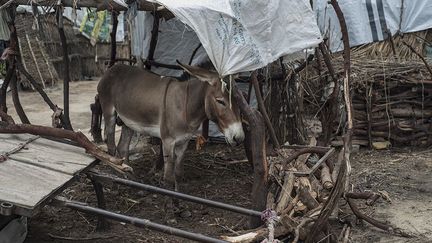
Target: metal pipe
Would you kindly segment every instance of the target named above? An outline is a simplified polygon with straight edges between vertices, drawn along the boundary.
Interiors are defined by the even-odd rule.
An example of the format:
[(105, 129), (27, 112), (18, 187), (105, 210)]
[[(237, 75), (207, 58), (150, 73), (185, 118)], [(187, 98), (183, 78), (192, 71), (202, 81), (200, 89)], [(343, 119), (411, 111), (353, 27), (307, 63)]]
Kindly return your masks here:
[(192, 202), (201, 204), (230, 211), (249, 216), (261, 217), (262, 213), (258, 211), (232, 205), (206, 199), (185, 194), (165, 189), (153, 186), (115, 177), (111, 176), (107, 176), (95, 173), (92, 173), (91, 176), (96, 180), (100, 179), (104, 180), (108, 180), (118, 184), (128, 186), (134, 188), (164, 195)]
[(86, 213), (92, 214), (98, 216), (102, 216), (109, 219), (117, 221), (131, 224), (138, 227), (145, 228), (161, 232), (168, 234), (177, 236), (188, 239), (201, 242), (220, 243), (226, 243), (227, 241), (220, 240), (215, 238), (213, 238), (200, 234), (190, 232), (172, 227), (152, 222), (150, 220), (133, 217), (128, 216), (97, 208), (92, 207), (85, 205), (73, 202), (64, 202), (63, 205), (72, 209)]

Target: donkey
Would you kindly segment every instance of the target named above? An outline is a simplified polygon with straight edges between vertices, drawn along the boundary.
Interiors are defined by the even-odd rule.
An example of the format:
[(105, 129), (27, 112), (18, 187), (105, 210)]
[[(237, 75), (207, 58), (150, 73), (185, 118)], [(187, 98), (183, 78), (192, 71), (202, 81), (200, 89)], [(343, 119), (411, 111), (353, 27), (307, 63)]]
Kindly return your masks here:
[[(161, 76), (146, 70), (122, 64), (115, 65), (106, 72), (99, 83), (97, 89), (105, 122), (105, 131), (109, 153), (113, 155), (117, 153), (120, 157), (128, 158), (130, 141), (134, 131), (160, 138), (162, 142), (164, 161), (164, 169), (163, 178), (166, 185), (179, 191), (178, 179), (183, 176), (182, 160), (189, 141), (206, 118), (216, 123), (230, 145), (235, 146), (239, 144), (244, 140), (244, 136), (239, 109), (236, 103), (229, 104), (229, 94), (220, 81), (219, 75), (215, 72), (195, 66), (186, 65), (178, 62), (181, 67), (192, 76), (188, 81), (182, 82), (174, 78)], [(123, 122), (122, 131), (118, 147), (115, 146), (115, 134), (116, 114)]]

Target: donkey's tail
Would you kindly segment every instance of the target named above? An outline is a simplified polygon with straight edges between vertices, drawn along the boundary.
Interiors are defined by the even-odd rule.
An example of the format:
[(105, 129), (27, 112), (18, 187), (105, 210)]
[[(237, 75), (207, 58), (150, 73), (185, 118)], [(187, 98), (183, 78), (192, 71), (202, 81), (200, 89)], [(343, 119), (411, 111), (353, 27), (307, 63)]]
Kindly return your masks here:
[(90, 106), (92, 114), (91, 125), (91, 129), (90, 131), (92, 136), (95, 143), (99, 143), (103, 142), (102, 135), (101, 122), (102, 124), (102, 110), (101, 105), (99, 100), (99, 96), (100, 95), (96, 94), (95, 99), (95, 103), (91, 104)]

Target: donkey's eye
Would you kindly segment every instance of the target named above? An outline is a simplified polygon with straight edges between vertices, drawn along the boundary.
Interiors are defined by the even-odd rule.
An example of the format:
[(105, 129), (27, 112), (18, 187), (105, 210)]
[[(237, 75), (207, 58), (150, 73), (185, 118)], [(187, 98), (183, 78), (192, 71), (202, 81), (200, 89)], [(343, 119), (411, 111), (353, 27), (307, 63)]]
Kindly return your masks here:
[(221, 99), (216, 99), (217, 103), (218, 103), (224, 106), (226, 105), (224, 101)]

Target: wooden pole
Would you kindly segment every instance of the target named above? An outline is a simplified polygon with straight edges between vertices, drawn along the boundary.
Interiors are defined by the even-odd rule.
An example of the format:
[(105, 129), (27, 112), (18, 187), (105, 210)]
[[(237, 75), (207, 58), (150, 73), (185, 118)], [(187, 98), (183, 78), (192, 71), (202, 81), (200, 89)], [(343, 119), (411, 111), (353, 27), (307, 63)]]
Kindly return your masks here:
[[(153, 27), (151, 33), (151, 37), (149, 50), (145, 64), (145, 68), (149, 70), (150, 70), (152, 65), (151, 64), (154, 60), (153, 61), (158, 38), (159, 26), (159, 15), (158, 13), (154, 11), (153, 14), (154, 19), (153, 23)], [(163, 168), (164, 160), (163, 150), (162, 143), (161, 139), (155, 138), (156, 137), (151, 137), (152, 141), (157, 141), (160, 147), (159, 151), (160, 151), (158, 160), (156, 161), (154, 165), (154, 169), (158, 170), (162, 168)]]
[(323, 58), (325, 64), (329, 72), (331, 79), (334, 83), (334, 87), (332, 93), (328, 98), (321, 112), (321, 120), (323, 133), (320, 137), (320, 142), (324, 145), (329, 145), (333, 131), (333, 122), (337, 119), (338, 111), (338, 98), (340, 91), (340, 86), (338, 78), (331, 61), (331, 57), (327, 48), (324, 43), (320, 43), (319, 48)]
[(344, 161), (346, 165), (347, 171), (347, 175), (346, 179), (345, 190), (349, 189), (348, 188), (349, 178), (351, 169), (350, 162), (350, 156), (352, 143), (353, 123), (353, 110), (352, 99), (350, 93), (351, 69), (350, 52), (350, 48), (348, 31), (343, 12), (340, 7), (337, 0), (331, 0), (330, 3), (333, 7), (335, 11), (339, 21), (342, 34), (342, 38), (344, 46), (343, 54), (344, 60), (344, 74), (345, 74), (343, 87), (345, 104), (347, 112), (347, 129), (345, 133), (344, 140)]
[(19, 98), (18, 87), (18, 78), (15, 72), (14, 75), (12, 78), (10, 86), (11, 86), (12, 100), (16, 111), (20, 119), (23, 124), (30, 124), (30, 122), (27, 116), (26, 115), (24, 110), (22, 106)]
[[(10, 31), (10, 42), (9, 47), (13, 54), (7, 57), (8, 65), (8, 72), (5, 79), (5, 82), (10, 80), (10, 84), (12, 96), (12, 100), (16, 111), (22, 123), (31, 124), (25, 113), (22, 107), (19, 99), (18, 90), (18, 80), (16, 64), (16, 60), (20, 57), (14, 55), (19, 54), (19, 47), (17, 35), (16, 30), (14, 23), (15, 19), (15, 7), (14, 5), (8, 8), (8, 13), (10, 16), (10, 21), (8, 24)], [(0, 97), (6, 97), (2, 95)]]
[[(352, 109), (352, 101), (350, 93), (351, 64), (350, 61), (350, 49), (348, 32), (344, 16), (342, 11), (336, 0), (330, 0), (330, 3), (333, 7), (338, 18), (341, 29), (344, 48), (343, 54), (344, 58), (344, 96), (345, 104), (347, 112), (347, 128), (345, 132), (343, 148), (343, 158), (343, 164), (341, 161), (341, 165), (335, 185), (329, 198), (326, 202), (317, 220), (314, 224), (311, 231), (306, 239), (306, 243), (315, 242), (318, 234), (320, 232), (328, 225), (327, 220), (330, 215), (333, 211), (341, 195), (348, 190), (350, 170), (350, 158), (352, 139), (353, 126)], [(323, 52), (324, 59), (327, 60), (326, 52)], [(333, 93), (334, 96), (337, 87), (335, 86)], [(328, 65), (329, 71), (331, 72), (331, 65)], [(334, 73), (331, 78), (335, 79)], [(319, 47), (323, 48), (323, 45)]]
[[(153, 27), (151, 33), (152, 36), (151, 37), (150, 43), (149, 52), (147, 56), (147, 60), (145, 60), (150, 62), (154, 60), (154, 55), (157, 43), (158, 37), (159, 27), (159, 23), (160, 17), (158, 13), (157, 12), (153, 12), (154, 21), (153, 22)], [(146, 63), (145, 67), (149, 70), (151, 69), (151, 65), (148, 63)]]
[(57, 18), (58, 30), (62, 47), (63, 53), (63, 63), (64, 67), (63, 84), (63, 106), (64, 110), (62, 123), (65, 129), (73, 130), (70, 120), (69, 115), (69, 86), (70, 80), (69, 65), (68, 46), (66, 40), (66, 36), (64, 31), (63, 20), (63, 6), (58, 5), (56, 10)]
[[(12, 77), (15, 70), (14, 60), (14, 56), (9, 56), (7, 60), (9, 64), (6, 76), (0, 89), (0, 111), (7, 113), (6, 94)], [(10, 28), (10, 43), (9, 47), (12, 51), (13, 52), (16, 48), (18, 46), (17, 39), (16, 29), (14, 28)], [(12, 21), (14, 21), (14, 12), (13, 8), (9, 8), (8, 14), (9, 12), (11, 20)], [(8, 23), (9, 27), (11, 27), (11, 23)]]
[(0, 89), (0, 110), (6, 113), (7, 113), (7, 107), (6, 100), (7, 88), (8, 88), (14, 72), (15, 72), (15, 65), (10, 65), (14, 62), (11, 62), (11, 64), (9, 64), (5, 79)]
[(274, 129), (270, 120), (264, 104), (264, 101), (260, 91), (260, 87), (259, 86), (257, 77), (255, 71), (252, 75), (251, 80), (252, 83), (255, 91), (256, 96), (259, 109), (263, 117), (268, 130), (269, 130), (272, 143), (276, 149), (280, 149), (280, 145), (275, 133)]
[(111, 67), (115, 64), (116, 58), (116, 36), (117, 29), (118, 23), (118, 14), (116, 11), (112, 11), (111, 13), (112, 23), (112, 29), (110, 34), (111, 42), (111, 53), (109, 67)]
[[(262, 116), (257, 110), (250, 107), (236, 83), (234, 82), (234, 88), (233, 97), (239, 106), (241, 112), (249, 124), (249, 128), (245, 129), (245, 148), (246, 154), (249, 160), (253, 165), (254, 169), (254, 180), (252, 190), (252, 200), (253, 208), (258, 211), (263, 211), (266, 207), (268, 188), (268, 169), (266, 157), (265, 134), (265, 125)], [(262, 222), (254, 217), (252, 217), (250, 223), (252, 227), (256, 227), (262, 224)]]

